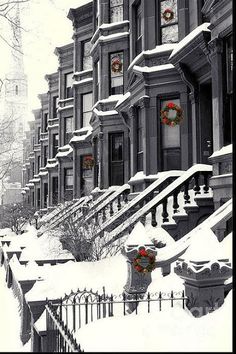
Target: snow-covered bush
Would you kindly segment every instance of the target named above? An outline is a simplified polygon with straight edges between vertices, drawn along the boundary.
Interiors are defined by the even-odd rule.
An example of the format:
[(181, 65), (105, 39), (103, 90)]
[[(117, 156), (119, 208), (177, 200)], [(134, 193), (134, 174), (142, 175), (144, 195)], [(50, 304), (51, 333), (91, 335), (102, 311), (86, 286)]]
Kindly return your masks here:
[(2, 214), (1, 228), (10, 228), (11, 230), (17, 234), (21, 234), (24, 227), (27, 223), (32, 221), (35, 210), (34, 208), (25, 206), (21, 203), (18, 203), (14, 204), (10, 204), (3, 207)]

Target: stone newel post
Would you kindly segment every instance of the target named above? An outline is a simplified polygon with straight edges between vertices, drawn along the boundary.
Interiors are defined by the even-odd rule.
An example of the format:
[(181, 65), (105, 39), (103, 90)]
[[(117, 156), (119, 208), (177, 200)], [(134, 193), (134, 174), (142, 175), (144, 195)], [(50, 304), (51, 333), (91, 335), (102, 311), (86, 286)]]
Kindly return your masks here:
[[(146, 291), (151, 282), (151, 272), (140, 272), (136, 270), (133, 263), (135, 258), (140, 250), (142, 249), (156, 256), (157, 252), (155, 247), (146, 234), (146, 231), (144, 227), (141, 223), (138, 223), (130, 235), (123, 249), (123, 255), (126, 257), (127, 261), (128, 272), (127, 281), (124, 287), (124, 294), (129, 298), (135, 299), (135, 295), (138, 295), (138, 298), (141, 298)], [(144, 257), (140, 259), (140, 265), (145, 268), (149, 264), (148, 259)], [(129, 312), (134, 311), (136, 307), (136, 303), (130, 303), (127, 305), (129, 308)]]
[(208, 313), (213, 311), (219, 307), (224, 303), (225, 291), (224, 281), (232, 276), (232, 270), (228, 259), (225, 259), (214, 262), (204, 261), (200, 262), (192, 261), (188, 263), (184, 261), (178, 261), (174, 271), (178, 275), (185, 281), (185, 294), (189, 299), (187, 306), (195, 317), (200, 317)]

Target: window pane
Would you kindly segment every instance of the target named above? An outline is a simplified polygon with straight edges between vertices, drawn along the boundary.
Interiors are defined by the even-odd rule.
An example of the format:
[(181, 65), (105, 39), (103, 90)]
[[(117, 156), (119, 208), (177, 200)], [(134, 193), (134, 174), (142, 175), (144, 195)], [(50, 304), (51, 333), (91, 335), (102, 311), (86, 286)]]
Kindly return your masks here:
[(123, 5), (121, 6), (114, 7), (110, 9), (110, 21), (111, 23), (123, 21)]
[(83, 97), (83, 112), (91, 111), (92, 107), (92, 93), (89, 93), (85, 94), (81, 97)]
[(87, 41), (83, 42), (83, 70), (87, 70), (92, 68), (92, 57), (90, 56), (90, 52), (92, 45), (90, 41)]
[(119, 53), (117, 53), (111, 54), (110, 59), (110, 68), (111, 78), (119, 76), (123, 76), (123, 53), (121, 52)]
[(83, 127), (87, 127), (91, 124), (89, 124), (91, 117), (91, 112), (86, 112), (88, 113), (83, 113), (83, 120), (82, 125)]
[(72, 76), (73, 78), (73, 73), (69, 73), (65, 75), (65, 83), (66, 87), (71, 87), (73, 82)]
[[(162, 131), (162, 148), (167, 148), (180, 147), (180, 126), (178, 125), (171, 127), (163, 124), (161, 125)], [(166, 100), (161, 102), (161, 109), (163, 109), (169, 102), (173, 102), (175, 104), (179, 106), (181, 100), (177, 99), (172, 99), (170, 100)], [(175, 117), (176, 112), (174, 110), (170, 110), (168, 113), (168, 117), (171, 118)]]
[(171, 23), (179, 21), (178, 20), (177, 1), (178, 0), (167, 0), (165, 1), (161, 1), (160, 7), (161, 19), (161, 25), (171, 24)]
[(167, 43), (174, 43), (178, 42), (178, 25), (176, 24), (177, 25), (166, 26), (168, 27), (163, 27), (161, 30), (162, 44)]
[(73, 131), (72, 124), (72, 117), (68, 117), (66, 118), (65, 119), (65, 130), (68, 134), (68, 132), (72, 132)]
[(73, 169), (65, 169), (65, 188), (68, 189), (73, 189)]
[(114, 135), (112, 138), (112, 161), (119, 161), (123, 160), (123, 136), (121, 135)]

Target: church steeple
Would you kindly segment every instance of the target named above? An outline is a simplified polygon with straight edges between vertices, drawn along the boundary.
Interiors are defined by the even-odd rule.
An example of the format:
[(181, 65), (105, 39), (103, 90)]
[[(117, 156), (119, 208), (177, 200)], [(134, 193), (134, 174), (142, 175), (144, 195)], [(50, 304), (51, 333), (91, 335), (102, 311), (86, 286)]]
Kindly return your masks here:
[(22, 42), (22, 31), (20, 17), (20, 12), (19, 1), (17, 0), (17, 1), (12, 12), (13, 13), (11, 25), (11, 38), (12, 36), (11, 43), (12, 48), (11, 51), (11, 63), (10, 72), (15, 72), (16, 70), (19, 72), (24, 73), (23, 51)]

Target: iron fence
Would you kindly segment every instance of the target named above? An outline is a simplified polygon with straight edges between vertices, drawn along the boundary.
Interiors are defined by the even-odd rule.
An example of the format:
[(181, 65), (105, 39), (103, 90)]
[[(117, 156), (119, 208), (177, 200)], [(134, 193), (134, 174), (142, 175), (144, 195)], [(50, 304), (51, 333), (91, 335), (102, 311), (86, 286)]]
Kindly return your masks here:
[(111, 317), (119, 315), (125, 316), (132, 313), (136, 314), (149, 313), (152, 311), (160, 311), (164, 310), (168, 307), (174, 307), (175, 302), (179, 302), (180, 306), (184, 309), (188, 300), (183, 291), (177, 292), (172, 291), (168, 293), (160, 292), (156, 293), (134, 294), (128, 294), (124, 293), (119, 295), (107, 295), (104, 288), (103, 294), (98, 294), (98, 292), (89, 291), (85, 289), (81, 291), (78, 289), (77, 293), (72, 291), (69, 295), (65, 295), (56, 305), (48, 302), (46, 307), (47, 313), (47, 331), (48, 351), (51, 352), (55, 351), (55, 347), (59, 351), (69, 351), (82, 352), (81, 348), (76, 341), (76, 332), (84, 325), (102, 318)]

